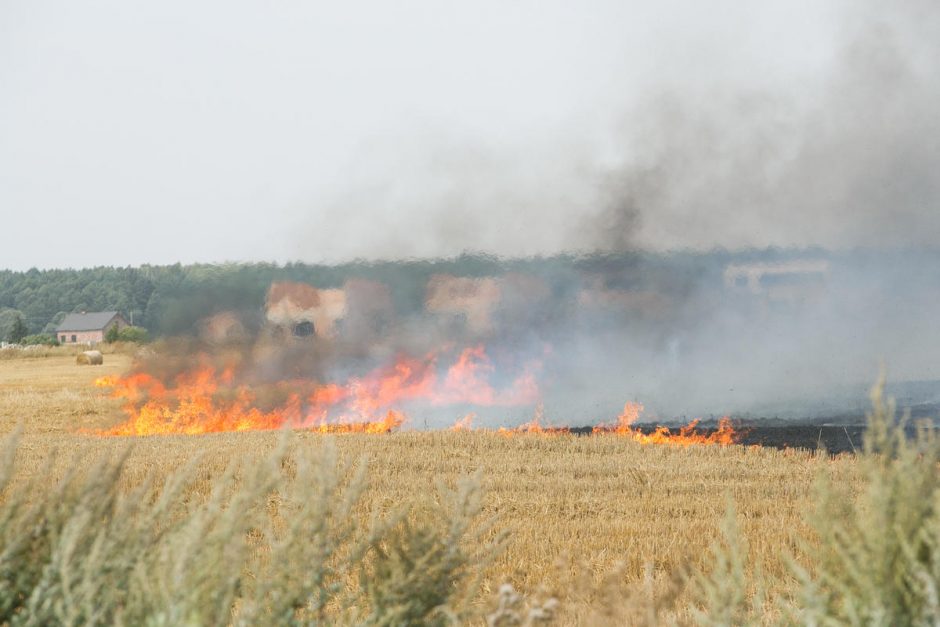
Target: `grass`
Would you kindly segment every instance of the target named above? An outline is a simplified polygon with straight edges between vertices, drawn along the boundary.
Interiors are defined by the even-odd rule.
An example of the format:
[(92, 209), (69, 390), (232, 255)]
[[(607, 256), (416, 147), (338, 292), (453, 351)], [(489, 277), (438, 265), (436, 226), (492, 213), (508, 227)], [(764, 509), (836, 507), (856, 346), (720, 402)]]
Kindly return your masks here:
[[(701, 599), (695, 585), (675, 583), (677, 573), (709, 571), (714, 563), (712, 548), (723, 539), (729, 502), (734, 505), (733, 525), (746, 553), (740, 561), (747, 574), (759, 573), (763, 588), (789, 594), (803, 585), (786, 556), (800, 553), (800, 539), (812, 535), (804, 512), (813, 508), (815, 478), (823, 472), (851, 492), (861, 485), (859, 462), (853, 457), (828, 458), (801, 452), (739, 447), (690, 447), (646, 446), (614, 437), (550, 437), (527, 435), (510, 438), (478, 432), (406, 432), (387, 435), (356, 435), (331, 438), (338, 467), (350, 467), (365, 459), (369, 478), (352, 511), (361, 526), (396, 517), (405, 503), (416, 511), (433, 510), (443, 499), (435, 483), (453, 488), (478, 471), (482, 498), (478, 520), (496, 519), (496, 527), (483, 529), (479, 542), (495, 541), (501, 529), (508, 534), (502, 551), (478, 563), (482, 585), (470, 603), (484, 614), (490, 604), (511, 607), (512, 593), (500, 587), (507, 583), (530, 600), (558, 596), (564, 624), (622, 624), (626, 612), (641, 610), (630, 622), (673, 616), (684, 622), (695, 618), (691, 608)], [(7, 434), (22, 423), (12, 487), (33, 482), (32, 498), (39, 499), (75, 471), (101, 459), (122, 460), (114, 481), (121, 495), (164, 480), (196, 459), (182, 498), (195, 502), (206, 501), (235, 459), (242, 470), (261, 466), (277, 454), (281, 434), (265, 432), (124, 439), (80, 435), (77, 430), (111, 426), (121, 419), (119, 408), (91, 385), (94, 377), (123, 371), (131, 361), (125, 354), (110, 354), (102, 367), (76, 366), (70, 354), (0, 361), (0, 429)], [(323, 456), (325, 437), (300, 432), (293, 435), (286, 455), (289, 460), (315, 460)], [(650, 614), (649, 598), (660, 599), (664, 614)], [(355, 577), (347, 572), (342, 585), (353, 589)], [(755, 589), (748, 588), (743, 596), (752, 599)], [(777, 615), (768, 609), (767, 621)]]
[[(24, 360), (31, 361), (44, 358), (59, 358), (65, 356), (71, 356), (73, 360), (77, 354), (90, 349), (88, 345), (81, 344), (52, 346), (42, 345), (33, 345), (15, 348), (9, 347), (0, 349), (0, 361), (13, 360)], [(93, 349), (106, 354), (131, 355), (140, 350), (140, 345), (133, 343), (116, 342), (96, 345)]]

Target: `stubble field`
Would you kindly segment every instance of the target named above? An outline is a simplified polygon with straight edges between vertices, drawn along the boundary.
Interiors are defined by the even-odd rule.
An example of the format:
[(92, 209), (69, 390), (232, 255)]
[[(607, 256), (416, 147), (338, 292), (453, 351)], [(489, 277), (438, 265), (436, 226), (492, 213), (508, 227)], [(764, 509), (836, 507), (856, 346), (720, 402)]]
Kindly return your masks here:
[[(854, 481), (856, 463), (851, 455), (828, 459), (801, 452), (737, 446), (645, 446), (613, 436), (527, 435), (504, 437), (488, 432), (403, 432), (386, 435), (331, 436), (341, 459), (367, 461), (369, 484), (358, 512), (363, 516), (389, 511), (404, 502), (436, 497), (435, 483), (454, 485), (460, 478), (481, 470), (484, 516), (496, 516), (497, 528), (509, 532), (505, 548), (486, 569), (483, 597), (507, 581), (526, 593), (541, 589), (561, 598), (567, 623), (588, 622), (601, 588), (644, 589), (664, 593), (676, 571), (707, 568), (710, 547), (720, 539), (719, 528), (730, 501), (736, 510), (738, 526), (748, 542), (750, 556), (767, 585), (785, 588), (792, 583), (784, 560), (795, 552), (794, 537), (804, 529), (803, 515), (810, 503), (813, 479), (823, 464), (846, 483)], [(232, 463), (252, 466), (276, 448), (281, 435), (272, 431), (197, 436), (103, 437), (87, 433), (121, 421), (120, 407), (91, 384), (98, 375), (123, 373), (132, 364), (129, 355), (107, 354), (103, 367), (76, 366), (70, 354), (0, 360), (0, 427), (5, 435), (22, 428), (16, 460), (17, 481), (46, 472), (41, 481), (52, 488), (71, 466), (130, 450), (123, 481), (129, 488), (147, 479), (158, 481), (199, 455), (199, 481), (207, 486)], [(302, 432), (293, 435), (290, 446), (316, 453), (326, 437)]]

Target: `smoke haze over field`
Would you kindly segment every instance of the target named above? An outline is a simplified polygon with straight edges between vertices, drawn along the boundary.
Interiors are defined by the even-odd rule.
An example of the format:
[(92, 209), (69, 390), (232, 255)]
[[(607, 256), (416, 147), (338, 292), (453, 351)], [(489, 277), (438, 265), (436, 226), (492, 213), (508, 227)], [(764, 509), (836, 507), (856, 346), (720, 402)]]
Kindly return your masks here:
[[(885, 3), (849, 0), (770, 2), (497, 2), (315, 3), (301, 0), (130, 4), (116, 1), (13, 0), (0, 4), (0, 268), (298, 260), (328, 264), (383, 259), (390, 263), (308, 268), (220, 269), (216, 284), (211, 270), (140, 271), (133, 284), (147, 288), (124, 300), (174, 333), (192, 333), (214, 315), (241, 308), (260, 318), (262, 295), (272, 280), (294, 280), (338, 291), (343, 280), (365, 278), (389, 289), (391, 331), (347, 348), (356, 358), (454, 338), (449, 318), (472, 318), (504, 361), (538, 360), (548, 415), (596, 420), (632, 397), (665, 415), (717, 411), (842, 411), (885, 358), (896, 380), (940, 379), (935, 360), (940, 348), (933, 312), (940, 297), (940, 116), (940, 6), (932, 0)], [(513, 312), (491, 327), (485, 303), (467, 314), (443, 296), (436, 314), (425, 301), (432, 266), (463, 280), (464, 268), (489, 268), (487, 294), (503, 293)], [(36, 305), (29, 322), (39, 331), (54, 315), (97, 298), (93, 289), (57, 301), (26, 277), (0, 276), (22, 287), (0, 295), (0, 314), (12, 321), (19, 306)], [(348, 373), (350, 360), (322, 357), (319, 349), (301, 355), (321, 372)], [(500, 258), (453, 259), (467, 249)], [(275, 350), (271, 376), (284, 375)]]
[[(467, 249), (512, 256), (629, 247), (664, 249), (816, 244), (828, 247), (932, 245), (938, 229), (938, 75), (939, 8), (927, 0), (886, 4), (873, 2), (701, 3), (683, 0), (660, 3), (468, 3), (458, 7), (418, 1), (396, 6), (371, 1), (329, 6), (303, 2), (167, 3), (134, 7), (108, 0), (82, 3), (16, 1), (0, 6), (0, 195), (5, 231), (44, 234), (41, 250), (25, 239), (3, 242), (0, 266), (14, 268), (255, 259), (329, 261), (449, 256)], [(76, 246), (95, 238), (101, 246)]]
[(674, 87), (641, 104), (631, 118), (624, 145), (632, 148), (621, 174), (615, 180), (617, 200), (612, 207), (613, 224), (639, 222), (638, 245), (667, 248), (716, 243), (756, 246), (820, 244), (829, 247), (935, 245), (940, 223), (940, 123), (935, 113), (940, 103), (940, 81), (936, 80), (940, 55), (940, 9), (929, 1), (890, 4), (856, 3), (836, 33), (836, 51), (829, 69), (792, 89), (790, 85), (762, 89), (751, 84), (713, 84), (700, 88)]
[[(663, 76), (645, 76), (640, 90), (625, 94), (605, 152), (580, 142), (570, 128), (561, 127), (561, 137), (535, 139), (522, 147), (484, 146), (468, 141), (449, 145), (440, 137), (401, 138), (396, 147), (371, 153), (353, 183), (335, 202), (335, 222), (365, 249), (359, 254), (395, 257), (395, 251), (419, 249), (425, 255), (469, 245), (482, 249), (527, 253), (577, 249), (659, 249), (822, 245), (828, 247), (935, 245), (940, 224), (940, 129), (935, 112), (939, 107), (940, 9), (926, 1), (884, 7), (857, 3), (841, 9), (826, 60), (817, 71), (800, 76), (775, 76), (766, 59), (735, 59), (737, 40), (728, 41), (729, 50), (708, 53), (729, 55), (727, 68), (710, 68), (702, 75), (677, 73), (667, 62)], [(776, 44), (800, 35), (781, 20)], [(351, 207), (359, 218), (355, 223), (342, 217)], [(750, 72), (739, 74), (741, 64), (750, 66)], [(371, 231), (376, 238), (353, 237)]]

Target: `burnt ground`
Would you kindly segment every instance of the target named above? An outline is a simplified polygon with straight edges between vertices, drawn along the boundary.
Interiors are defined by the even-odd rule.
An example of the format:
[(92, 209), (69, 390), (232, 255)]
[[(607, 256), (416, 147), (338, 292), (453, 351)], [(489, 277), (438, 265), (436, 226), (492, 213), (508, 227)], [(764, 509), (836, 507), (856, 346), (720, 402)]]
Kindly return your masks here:
[(742, 433), (740, 445), (756, 445), (780, 449), (789, 448), (798, 448), (812, 450), (823, 448), (831, 454), (848, 453), (862, 450), (865, 425), (827, 425), (779, 425), (775, 426), (761, 425), (743, 426), (739, 427)]
[[(733, 419), (734, 429), (741, 434), (739, 443), (746, 446), (753, 445), (780, 449), (793, 448), (812, 450), (823, 448), (830, 454), (862, 452), (866, 419), (864, 415), (846, 414), (824, 418), (802, 419), (756, 418), (752, 417)], [(912, 421), (940, 417), (940, 406), (933, 404), (910, 407)], [(717, 430), (717, 420), (706, 420), (701, 422), (697, 432), (707, 434)], [(639, 424), (636, 428), (648, 434), (657, 426), (652, 424)], [(573, 433), (584, 435), (591, 433), (591, 427), (572, 428)], [(907, 430), (912, 438), (916, 429), (911, 423)]]
[[(742, 430), (741, 444), (766, 446), (777, 448), (800, 448), (814, 450), (821, 448), (832, 454), (854, 452), (863, 450), (863, 437), (867, 420), (863, 414), (844, 414), (820, 419), (800, 421), (772, 419), (751, 419), (735, 421), (735, 427)], [(914, 437), (916, 428), (914, 422), (927, 419), (936, 419), (940, 414), (940, 406), (933, 403), (925, 403), (908, 407), (911, 421), (908, 425), (907, 430), (909, 437)]]
[[(747, 446), (755, 445), (780, 449), (797, 448), (812, 450), (822, 447), (831, 454), (851, 452), (862, 449), (862, 438), (865, 425), (744, 425), (735, 423), (735, 429), (741, 433), (738, 443)], [(572, 433), (579, 435), (590, 435), (593, 427), (578, 427), (570, 429)], [(696, 429), (697, 433), (708, 434), (715, 431), (715, 427), (706, 425)], [(637, 429), (646, 433), (654, 431), (656, 425), (637, 425)]]

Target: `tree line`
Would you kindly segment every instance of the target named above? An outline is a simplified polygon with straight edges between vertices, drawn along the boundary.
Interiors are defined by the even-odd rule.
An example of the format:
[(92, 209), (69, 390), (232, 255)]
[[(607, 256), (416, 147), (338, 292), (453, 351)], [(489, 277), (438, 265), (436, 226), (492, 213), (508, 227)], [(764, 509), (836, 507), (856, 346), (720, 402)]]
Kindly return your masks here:
[[(68, 312), (118, 310), (136, 326), (147, 328), (154, 337), (193, 332), (199, 320), (223, 310), (233, 310), (260, 319), (266, 291), (273, 281), (299, 281), (325, 288), (341, 286), (348, 278), (362, 278), (382, 282), (390, 287), (396, 310), (404, 315), (421, 309), (427, 282), (432, 274), (447, 273), (462, 276), (498, 275), (514, 271), (538, 276), (547, 282), (556, 298), (577, 287), (586, 275), (603, 276), (610, 287), (683, 291), (705, 284), (720, 284), (722, 270), (729, 262), (772, 261), (808, 256), (825, 256), (845, 266), (897, 266), (898, 254), (855, 252), (838, 256), (819, 250), (770, 249), (739, 252), (715, 251), (704, 253), (687, 252), (666, 254), (634, 253), (571, 255), (517, 259), (504, 259), (478, 254), (465, 254), (451, 259), (390, 262), (356, 261), (339, 265), (254, 263), (146, 265), (138, 267), (106, 267), (18, 271), (0, 270), (0, 339), (6, 339), (15, 326), (18, 335), (52, 333)], [(925, 254), (918, 264), (903, 263), (906, 270), (912, 266), (922, 270), (937, 267), (940, 254), (935, 251)]]

